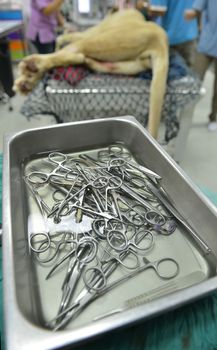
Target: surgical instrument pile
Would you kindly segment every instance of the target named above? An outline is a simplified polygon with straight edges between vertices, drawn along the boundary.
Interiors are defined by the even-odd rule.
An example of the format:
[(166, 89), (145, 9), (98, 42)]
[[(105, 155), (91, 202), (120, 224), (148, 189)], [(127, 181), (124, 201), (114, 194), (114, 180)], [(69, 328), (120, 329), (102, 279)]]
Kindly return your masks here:
[(24, 179), (27, 191), (39, 210), (44, 222), (44, 230), (31, 230), (28, 234), (29, 251), (40, 265), (52, 266), (46, 278), (48, 279), (64, 267), (66, 271), (61, 288), (61, 299), (57, 309), (57, 315), (50, 321), (46, 322), (46, 326), (55, 330), (63, 329), (68, 323), (76, 318), (92, 301), (108, 292), (112, 289), (149, 268), (154, 270), (157, 276), (164, 280), (170, 280), (179, 274), (179, 264), (176, 260), (168, 256), (156, 257), (150, 261), (147, 256), (157, 244), (156, 237), (160, 235), (166, 239), (175, 231), (178, 223), (175, 210), (171, 213), (170, 207), (165, 204), (167, 199), (164, 194), (163, 200), (158, 195), (161, 177), (151, 170), (137, 163), (129, 151), (121, 144), (117, 143), (99, 150), (88, 151), (77, 154), (65, 154), (57, 150), (36, 161), (37, 166), (32, 165), (25, 168)]

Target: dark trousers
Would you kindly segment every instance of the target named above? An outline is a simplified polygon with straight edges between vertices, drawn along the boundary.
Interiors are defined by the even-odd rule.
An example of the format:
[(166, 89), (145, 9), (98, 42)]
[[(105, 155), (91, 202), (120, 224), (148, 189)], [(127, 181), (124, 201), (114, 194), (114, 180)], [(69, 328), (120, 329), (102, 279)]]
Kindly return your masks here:
[(173, 49), (177, 51), (185, 60), (187, 65), (191, 68), (195, 68), (194, 67), (196, 52), (196, 40), (192, 40), (180, 44), (174, 45), (171, 46), (171, 49)]
[(36, 48), (39, 54), (47, 54), (51, 53), (55, 51), (55, 41), (47, 43), (41, 43), (38, 36), (37, 36), (36, 40), (32, 42)]
[(1, 38), (0, 41), (0, 81), (4, 89), (4, 92), (10, 97), (14, 96), (15, 93), (12, 89), (14, 81), (12, 68), (12, 64), (10, 54), (8, 39), (6, 38)]
[(200, 53), (198, 53), (196, 57), (195, 65), (195, 69), (199, 76), (201, 80), (203, 80), (205, 75), (205, 74), (212, 63), (213, 63), (214, 67), (214, 75), (213, 92), (211, 108), (211, 112), (209, 116), (210, 123), (211, 122), (216, 121), (217, 115), (217, 57), (213, 57)]

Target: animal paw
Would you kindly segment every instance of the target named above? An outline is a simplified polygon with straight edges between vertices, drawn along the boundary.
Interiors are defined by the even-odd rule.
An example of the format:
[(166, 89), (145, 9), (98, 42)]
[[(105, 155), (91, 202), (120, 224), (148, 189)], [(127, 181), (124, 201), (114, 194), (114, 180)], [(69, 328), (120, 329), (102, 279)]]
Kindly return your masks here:
[(13, 88), (14, 91), (25, 95), (29, 93), (33, 89), (36, 84), (42, 77), (44, 73), (47, 69), (47, 57), (44, 58), (43, 55), (34, 54), (25, 58), (19, 65), (18, 67), (19, 71), (19, 77), (15, 80)]
[(18, 92), (23, 95), (26, 95), (31, 92), (37, 83), (40, 78), (40, 77), (30, 73), (28, 74), (24, 74), (17, 78), (14, 83), (13, 90), (16, 92)]
[(44, 55), (37, 54), (33, 54), (25, 58), (19, 65), (19, 70), (21, 73), (22, 74), (27, 74), (31, 73), (32, 74), (36, 74), (36, 75), (40, 73), (40, 74), (45, 72), (47, 68), (47, 62), (48, 58)]

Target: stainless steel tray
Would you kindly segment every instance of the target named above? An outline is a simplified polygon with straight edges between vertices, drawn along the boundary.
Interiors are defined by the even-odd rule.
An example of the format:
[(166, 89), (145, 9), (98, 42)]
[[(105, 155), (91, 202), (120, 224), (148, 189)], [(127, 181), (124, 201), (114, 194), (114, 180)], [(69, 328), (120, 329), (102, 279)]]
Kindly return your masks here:
[[(4, 284), (4, 308), (6, 348), (11, 349), (50, 349), (73, 345), (115, 328), (125, 326), (176, 307), (200, 297), (216, 289), (217, 285), (216, 269), (217, 253), (217, 241), (216, 237), (217, 215), (216, 209), (211, 203), (197, 188), (177, 165), (150, 136), (134, 117), (118, 117), (58, 125), (37, 129), (33, 129), (6, 136), (4, 146), (3, 183), (3, 262)], [(189, 232), (183, 225), (179, 225), (178, 230), (171, 236), (165, 247), (163, 242), (157, 252), (157, 256), (168, 255), (177, 260), (180, 266), (180, 273), (171, 283), (168, 290), (159, 294), (154, 299), (153, 294), (154, 289), (164, 287), (168, 282), (159, 281), (152, 271), (147, 271), (119, 286), (104, 296), (94, 301), (79, 318), (65, 329), (55, 333), (44, 326), (44, 319), (52, 317), (53, 310), (58, 294), (55, 287), (58, 280), (52, 280), (47, 292), (42, 276), (38, 271), (29, 254), (27, 242), (27, 229), (26, 202), (23, 193), (23, 161), (36, 155), (54, 151), (69, 152), (78, 152), (107, 146), (116, 142), (122, 142), (136, 158), (139, 163), (149, 168), (162, 176), (162, 185), (168, 194), (177, 210), (191, 228)], [(125, 301), (139, 296), (144, 298), (142, 303), (134, 303), (134, 307), (112, 315), (112, 311), (123, 307)], [(150, 259), (155, 257), (150, 255)]]

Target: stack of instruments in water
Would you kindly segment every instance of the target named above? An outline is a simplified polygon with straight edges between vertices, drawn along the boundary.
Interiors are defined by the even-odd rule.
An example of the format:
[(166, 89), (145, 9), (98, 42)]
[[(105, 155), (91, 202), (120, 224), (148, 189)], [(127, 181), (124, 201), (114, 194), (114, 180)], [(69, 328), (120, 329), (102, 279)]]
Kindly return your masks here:
[[(171, 202), (161, 185), (161, 177), (151, 170), (139, 164), (122, 144), (114, 144), (104, 148), (86, 151), (79, 153), (63, 153), (55, 151), (44, 156), (39, 156), (25, 164), (23, 177), (29, 206), (28, 241), (30, 254), (32, 254), (35, 263), (46, 269), (46, 280), (51, 280), (57, 273), (61, 274), (61, 283), (55, 287), (59, 290), (60, 297), (56, 304), (55, 317), (44, 322), (44, 326), (56, 330), (62, 329), (72, 322), (94, 301), (117, 287), (149, 269), (153, 269), (158, 279), (169, 280), (177, 276), (181, 269), (180, 262), (169, 256), (168, 251), (162, 256), (149, 260), (149, 253), (153, 251), (160, 242), (157, 237), (162, 236), (165, 241), (171, 235), (176, 233), (176, 227), (180, 223), (189, 229)], [(32, 210), (39, 213), (43, 227), (35, 226), (31, 222)], [(153, 292), (153, 297), (160, 295), (157, 288)], [(191, 228), (191, 234), (196, 235)], [(148, 294), (149, 300), (152, 296)]]

